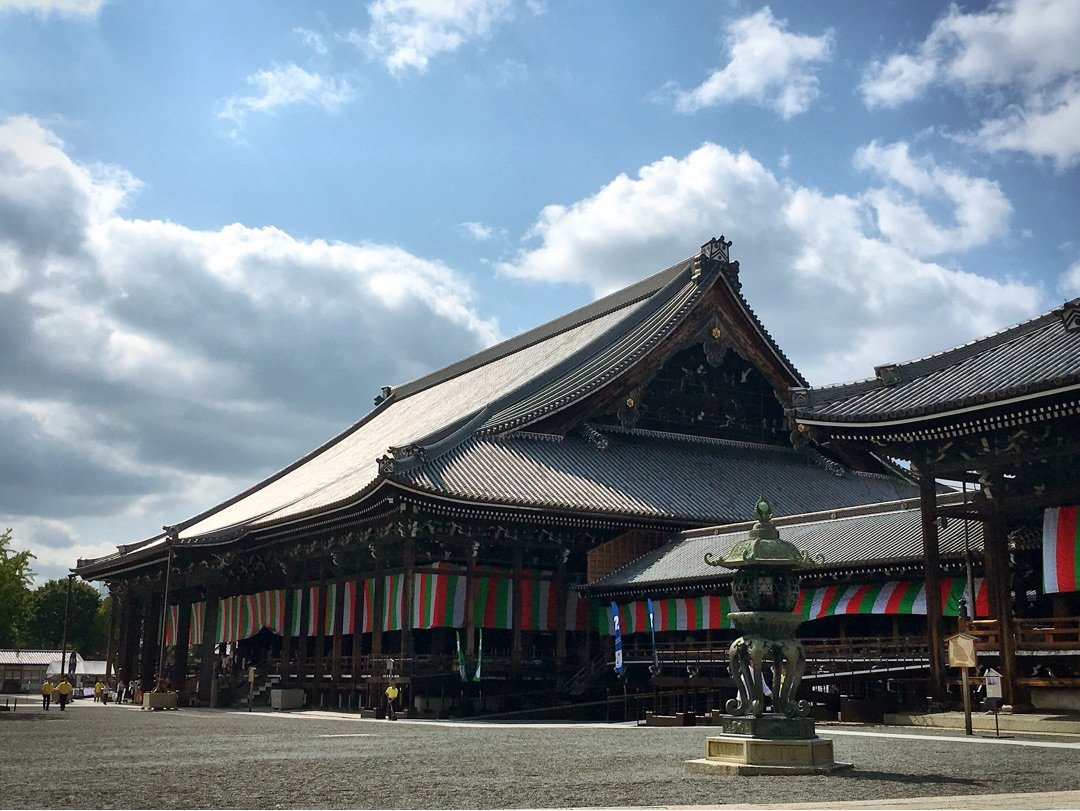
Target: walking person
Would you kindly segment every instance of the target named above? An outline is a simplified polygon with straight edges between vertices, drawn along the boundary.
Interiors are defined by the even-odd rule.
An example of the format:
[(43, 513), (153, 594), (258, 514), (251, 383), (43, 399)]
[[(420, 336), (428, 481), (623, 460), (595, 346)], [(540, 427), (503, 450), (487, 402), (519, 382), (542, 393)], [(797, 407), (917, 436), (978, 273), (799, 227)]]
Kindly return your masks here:
[(52, 680), (46, 679), (41, 686), (41, 692), (43, 707), (45, 711), (48, 711), (50, 707), (53, 690)]
[(59, 702), (61, 711), (64, 711), (72, 693), (72, 686), (66, 676), (62, 676), (60, 682), (57, 687)]
[(97, 703), (101, 702), (104, 694), (105, 688), (104, 684), (99, 680), (94, 684), (94, 702)]
[(391, 721), (396, 720), (396, 713), (394, 703), (398, 697), (400, 691), (394, 682), (391, 682), (385, 691), (387, 702), (387, 719)]

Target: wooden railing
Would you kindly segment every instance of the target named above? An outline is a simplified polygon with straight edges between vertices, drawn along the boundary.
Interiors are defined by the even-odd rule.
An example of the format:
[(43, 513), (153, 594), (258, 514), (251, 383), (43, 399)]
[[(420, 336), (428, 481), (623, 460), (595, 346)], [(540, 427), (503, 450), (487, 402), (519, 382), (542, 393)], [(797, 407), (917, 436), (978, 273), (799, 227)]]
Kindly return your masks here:
[[(1027, 618), (1014, 620), (1015, 638), (1015, 646), (1017, 650), (1043, 650), (1047, 651), (1080, 650), (1080, 617), (1060, 617), (1056, 618)], [(976, 638), (975, 646), (977, 650), (1000, 650), (1000, 634), (997, 620), (971, 620), (963, 630)]]

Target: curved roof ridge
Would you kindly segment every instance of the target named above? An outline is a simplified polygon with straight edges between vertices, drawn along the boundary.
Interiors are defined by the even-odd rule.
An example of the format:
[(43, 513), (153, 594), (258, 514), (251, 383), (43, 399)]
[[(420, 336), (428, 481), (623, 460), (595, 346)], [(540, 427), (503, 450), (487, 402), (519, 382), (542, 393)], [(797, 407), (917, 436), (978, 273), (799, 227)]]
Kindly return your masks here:
[(812, 392), (838, 399), (875, 387), (891, 385), (912, 380), (975, 356), (987, 349), (1002, 345), (1043, 327), (1052, 327), (1064, 309), (1080, 305), (1079, 297), (1023, 321), (1011, 325), (988, 335), (982, 336), (945, 350), (904, 361), (875, 366), (875, 376), (853, 381), (806, 388)]
[(492, 362), (649, 297), (661, 289), (691, 261), (692, 257), (683, 260), (630, 286), (616, 291), (559, 317), (499, 343), (454, 363), (391, 389), (399, 400)]

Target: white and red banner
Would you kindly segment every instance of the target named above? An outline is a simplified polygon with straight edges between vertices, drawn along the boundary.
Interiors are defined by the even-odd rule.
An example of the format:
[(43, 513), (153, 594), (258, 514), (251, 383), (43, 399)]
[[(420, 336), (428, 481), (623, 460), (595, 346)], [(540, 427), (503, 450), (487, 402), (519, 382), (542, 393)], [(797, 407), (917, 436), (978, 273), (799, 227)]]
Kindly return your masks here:
[(1044, 513), (1043, 534), (1043, 556), (1044, 592), (1048, 594), (1053, 593), (1080, 591), (1080, 524), (1078, 518), (1079, 507), (1074, 505), (1046, 509)]

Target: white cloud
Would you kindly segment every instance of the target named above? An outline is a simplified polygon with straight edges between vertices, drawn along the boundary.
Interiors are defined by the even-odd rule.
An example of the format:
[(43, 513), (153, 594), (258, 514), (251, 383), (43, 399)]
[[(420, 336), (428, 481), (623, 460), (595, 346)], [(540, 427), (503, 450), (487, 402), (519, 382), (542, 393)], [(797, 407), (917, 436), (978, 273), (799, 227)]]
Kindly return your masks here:
[(329, 52), (329, 48), (323, 35), (316, 31), (300, 27), (295, 27), (292, 32), (299, 36), (304, 45), (310, 48), (317, 54), (321, 56), (326, 56)]
[(1076, 260), (1062, 276), (1059, 282), (1058, 287), (1060, 293), (1069, 299), (1080, 297), (1080, 260)]
[(347, 39), (365, 50), (374, 58), (380, 59), (391, 73), (400, 74), (410, 69), (425, 72), (430, 60), (440, 54), (455, 51), (468, 41), (489, 38), (497, 26), (510, 18), (512, 11), (511, 0), (376, 0), (367, 7), (372, 23), (367, 32), (351, 31)]
[(492, 238), (494, 234), (494, 229), (482, 223), (473, 221), (461, 222), (461, 226), (469, 236), (478, 241), (486, 241)]
[[(195, 230), (174, 223), (126, 218), (119, 212), (138, 182), (121, 170), (87, 167), (71, 159), (59, 138), (30, 118), (0, 121), (0, 365), (0, 515), (14, 516), (17, 537), (30, 537), (40, 530), (27, 516), (82, 526), (88, 516), (142, 515), (152, 529), (227, 496), (319, 444), (368, 411), (379, 385), (404, 381), (476, 351), (500, 337), (494, 324), (475, 313), (469, 283), (451, 268), (390, 245), (300, 240), (276, 228), (235, 224), (215, 230)], [(75, 541), (93, 546), (97, 537)]]
[[(913, 255), (923, 257), (961, 252), (1004, 236), (1013, 208), (996, 182), (937, 166), (931, 158), (914, 159), (910, 154), (908, 144), (901, 142), (884, 146), (874, 142), (859, 149), (855, 156), (855, 166), (872, 171), (892, 184), (888, 187), (871, 190), (865, 194), (865, 199), (874, 209), (879, 230), (884, 237)], [(939, 225), (927, 212), (918, 198), (929, 201), (944, 200), (953, 207), (955, 224), (951, 227)]]
[(729, 61), (724, 67), (715, 71), (700, 85), (691, 91), (675, 91), (675, 107), (683, 113), (692, 113), (701, 109), (740, 100), (747, 100), (773, 109), (785, 119), (805, 112), (818, 97), (819, 85), (812, 68), (831, 59), (832, 31), (817, 37), (788, 33), (785, 20), (775, 20), (768, 6), (751, 15), (737, 20), (728, 27), (726, 45)]
[(860, 88), (868, 107), (894, 107), (918, 98), (936, 84), (963, 92), (983, 111), (982, 120), (973, 132), (959, 137), (987, 151), (1016, 151), (1051, 159), (1060, 167), (1074, 165), (1080, 158), (1080, 130), (1076, 126), (1080, 104), (1080, 14), (1075, 0), (1002, 0), (983, 11), (967, 13), (954, 5), (936, 21), (927, 37), (913, 53), (898, 53), (869, 66)]
[[(874, 364), (917, 357), (982, 335), (1035, 314), (1041, 305), (1040, 291), (1020, 283), (991, 279), (924, 261), (911, 246), (882, 239), (866, 230), (872, 203), (860, 197), (829, 195), (779, 179), (752, 157), (709, 142), (682, 158), (667, 157), (641, 168), (636, 177), (621, 175), (590, 197), (571, 205), (546, 207), (529, 235), (539, 242), (499, 268), (516, 277), (590, 285), (599, 296), (692, 252), (692, 245), (722, 232), (736, 239), (732, 255), (740, 260), (747, 298), (780, 344), (812, 382), (818, 385), (872, 374)], [(897, 158), (892, 173), (912, 185), (934, 191), (961, 182), (944, 172)]]
[(331, 113), (352, 101), (355, 96), (354, 88), (346, 78), (327, 77), (307, 71), (292, 63), (282, 66), (274, 65), (271, 69), (257, 72), (247, 77), (246, 82), (257, 91), (254, 95), (229, 97), (224, 101), (219, 117), (233, 121), (239, 128), (252, 113), (273, 113), (279, 108), (301, 104), (317, 107)]
[(7, 12), (29, 12), (44, 16), (55, 14), (59, 16), (78, 17), (91, 17), (97, 15), (106, 0), (0, 0), (0, 14)]

